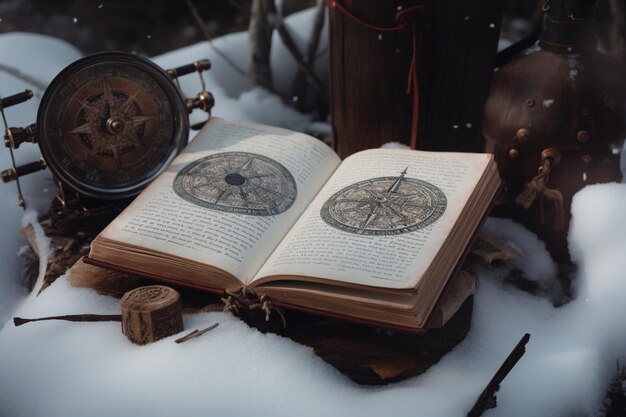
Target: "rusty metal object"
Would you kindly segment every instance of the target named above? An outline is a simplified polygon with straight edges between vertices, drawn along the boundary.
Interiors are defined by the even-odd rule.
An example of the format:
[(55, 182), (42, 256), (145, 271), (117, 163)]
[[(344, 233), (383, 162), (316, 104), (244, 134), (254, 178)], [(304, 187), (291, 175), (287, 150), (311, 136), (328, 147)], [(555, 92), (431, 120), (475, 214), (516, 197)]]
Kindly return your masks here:
[(510, 158), (514, 158), (512, 159), (519, 157), (519, 151), (517, 149), (513, 148), (511, 148), (508, 153)]
[(588, 141), (589, 139), (589, 132), (585, 130), (582, 130), (577, 133), (576, 137), (579, 142), (584, 143)]
[(23, 143), (29, 142), (30, 143), (36, 143), (36, 124), (32, 124), (24, 128), (18, 127), (10, 127), (4, 137), (5, 141), (5, 147), (9, 148), (13, 146), (16, 150)]
[(516, 139), (522, 142), (524, 142), (528, 140), (530, 136), (530, 132), (527, 130), (529, 129), (521, 128), (516, 132)]
[[(3, 182), (16, 181), (19, 206), (26, 207), (19, 182), (20, 177), (48, 167), (60, 185), (59, 198), (64, 208), (77, 207), (87, 210), (134, 197), (161, 173), (187, 143), (190, 126), (188, 116), (195, 108), (210, 114), (215, 102), (213, 95), (207, 91), (202, 73), (211, 67), (211, 62), (205, 59), (173, 69), (164, 70), (146, 58), (123, 52), (105, 52), (85, 57), (71, 64), (55, 77), (42, 98), (37, 115), (37, 123), (26, 127), (8, 127), (3, 109), (31, 99), (34, 94), (30, 90), (0, 99), (0, 111), (5, 128), (5, 145), (11, 153), (12, 167), (0, 173)], [(17, 166), (12, 152), (22, 144), (30, 142), (38, 144), (44, 160)], [(195, 98), (184, 97), (177, 78), (192, 73), (198, 73), (202, 88)]]
[[(538, 51), (507, 64), (494, 74), (490, 95), (485, 106), (484, 126), (485, 150), (494, 153), (505, 185), (504, 202), (496, 208), (495, 214), (509, 217), (524, 224), (546, 242), (548, 249), (556, 260), (562, 262), (570, 261), (567, 246), (567, 226), (571, 218), (570, 209), (573, 195), (586, 185), (614, 181), (621, 177), (619, 152), (622, 148), (626, 131), (624, 108), (625, 99), (624, 66), (616, 60), (596, 50), (592, 27), (593, 19), (571, 21), (561, 20), (550, 15), (546, 19)], [(526, 209), (514, 200), (530, 187), (538, 186), (538, 196)], [(537, 167), (542, 167), (551, 158), (549, 177), (541, 178), (542, 184), (537, 184)], [(562, 198), (563, 218), (564, 223), (561, 229), (554, 227), (559, 223), (558, 196), (549, 190), (557, 191)], [(556, 199), (546, 200), (545, 190)], [(553, 10), (558, 2), (549, 5)], [(536, 103), (532, 106), (530, 96)], [(531, 200), (520, 198), (526, 203)]]

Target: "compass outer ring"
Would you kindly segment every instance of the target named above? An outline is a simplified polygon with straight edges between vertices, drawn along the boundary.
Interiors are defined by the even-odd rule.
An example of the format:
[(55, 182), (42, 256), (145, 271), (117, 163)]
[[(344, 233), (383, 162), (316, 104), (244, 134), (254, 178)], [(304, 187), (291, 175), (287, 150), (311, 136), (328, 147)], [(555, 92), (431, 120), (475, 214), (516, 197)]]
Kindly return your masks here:
[[(289, 170), (279, 162), (263, 155), (249, 152), (235, 151), (230, 152), (222, 152), (209, 155), (189, 163), (178, 173), (173, 182), (173, 189), (177, 195), (186, 201), (193, 204), (210, 209), (229, 213), (260, 216), (273, 216), (278, 215), (288, 210), (293, 204), (297, 197), (297, 185), (295, 179)], [(226, 155), (239, 155), (252, 156), (269, 164), (280, 171), (281, 174), (285, 177), (287, 189), (286, 194), (289, 199), (276, 206), (266, 209), (235, 207), (218, 204), (206, 201), (191, 194), (184, 188), (183, 181), (186, 175), (191, 171), (211, 159), (219, 158)]]
[[(40, 150), (49, 168), (57, 179), (77, 192), (84, 195), (98, 199), (107, 200), (116, 200), (135, 196), (167, 168), (169, 164), (188, 143), (189, 127), (189, 121), (185, 104), (176, 86), (168, 74), (160, 67), (148, 59), (138, 55), (120, 51), (113, 51), (94, 54), (80, 59), (67, 66), (52, 81), (42, 97), (37, 116), (37, 134)], [(145, 178), (123, 187), (107, 186), (98, 187), (87, 184), (81, 179), (67, 173), (57, 161), (46, 138), (46, 131), (49, 106), (63, 84), (81, 71), (95, 65), (112, 63), (131, 65), (150, 76), (163, 90), (175, 111), (172, 115), (174, 120), (175, 134), (171, 148), (166, 158), (157, 169)]]
[(437, 221), (443, 214), (447, 207), (447, 198), (444, 192), (438, 187), (428, 182), (418, 179), (409, 177), (405, 177), (402, 181), (408, 181), (414, 184), (417, 184), (427, 189), (437, 197), (437, 201), (438, 210), (434, 210), (433, 213), (441, 213), (438, 215), (431, 215), (423, 221), (401, 228), (385, 230), (386, 229), (373, 229), (357, 228), (343, 223), (336, 219), (331, 213), (331, 206), (334, 204), (335, 200), (348, 190), (373, 181), (393, 181), (399, 178), (396, 176), (372, 178), (357, 182), (342, 188), (329, 197), (324, 203), (320, 211), (320, 216), (325, 223), (339, 230), (356, 235), (367, 236), (389, 236), (412, 232), (426, 227)]

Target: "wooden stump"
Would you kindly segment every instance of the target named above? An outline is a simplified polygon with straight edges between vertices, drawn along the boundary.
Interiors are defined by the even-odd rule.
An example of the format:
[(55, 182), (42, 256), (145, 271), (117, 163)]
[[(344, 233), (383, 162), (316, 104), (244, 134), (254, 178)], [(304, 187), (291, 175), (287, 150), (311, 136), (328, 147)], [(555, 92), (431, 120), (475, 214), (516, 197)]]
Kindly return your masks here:
[[(483, 108), (489, 89), (500, 29), (502, 0), (402, 0), (393, 2), (377, 0), (341, 0), (341, 4), (354, 15), (371, 24), (384, 27), (396, 26), (395, 16), (398, 11), (420, 4), (424, 5), (417, 25), (419, 44), (417, 59), (419, 94), (419, 129), (416, 148), (426, 150), (481, 151)], [(407, 94), (407, 82), (413, 51), (411, 34), (405, 31), (389, 33), (373, 30), (354, 21), (336, 8), (330, 9), (330, 62), (331, 110), (336, 150), (342, 158), (360, 150), (379, 147), (390, 140), (409, 144), (412, 124), (412, 97)]]
[(172, 288), (160, 285), (151, 285), (137, 288), (126, 293), (121, 299), (122, 323), (122, 331), (132, 342), (142, 345), (156, 341), (168, 336), (181, 332), (183, 328), (180, 294)]

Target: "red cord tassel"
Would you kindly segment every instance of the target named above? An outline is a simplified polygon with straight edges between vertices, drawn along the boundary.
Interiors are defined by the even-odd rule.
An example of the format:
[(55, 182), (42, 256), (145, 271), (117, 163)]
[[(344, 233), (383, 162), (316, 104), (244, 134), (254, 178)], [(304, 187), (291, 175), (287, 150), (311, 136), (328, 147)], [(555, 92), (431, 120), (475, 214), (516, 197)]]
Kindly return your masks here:
[(328, 8), (337, 10), (358, 24), (372, 30), (382, 32), (392, 32), (409, 31), (412, 35), (412, 55), (411, 62), (408, 73), (407, 87), (406, 94), (413, 94), (413, 102), (411, 131), (410, 144), (411, 149), (416, 149), (418, 132), (419, 108), (419, 92), (417, 66), (417, 57), (419, 50), (419, 34), (417, 28), (417, 14), (423, 12), (424, 6), (420, 5), (409, 7), (396, 13), (395, 17), (397, 25), (393, 27), (382, 27), (367, 22), (357, 17), (348, 10), (337, 0), (327, 0)]

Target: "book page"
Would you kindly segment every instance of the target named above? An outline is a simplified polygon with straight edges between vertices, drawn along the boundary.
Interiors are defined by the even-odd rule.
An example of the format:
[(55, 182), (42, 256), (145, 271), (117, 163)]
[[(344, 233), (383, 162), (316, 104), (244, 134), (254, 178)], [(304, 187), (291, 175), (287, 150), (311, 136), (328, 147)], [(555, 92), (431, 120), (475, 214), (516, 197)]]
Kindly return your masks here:
[(229, 122), (214, 118), (202, 129), (191, 143), (153, 183), (102, 233), (103, 237), (219, 267), (245, 282), (254, 275), (310, 202), (340, 162), (338, 156), (327, 146), (317, 139), (287, 130), (258, 125)]
[(397, 289), (415, 287), (445, 240), (482, 175), (492, 156), (485, 154), (440, 153), (403, 150), (376, 149), (356, 153), (344, 161), (258, 274), (257, 278), (280, 275), (315, 277), (356, 284)]

